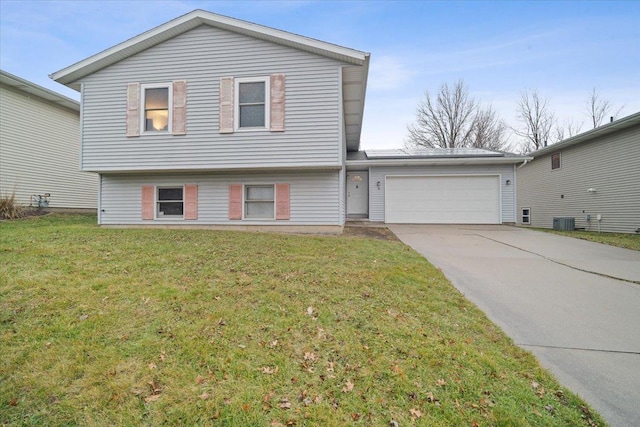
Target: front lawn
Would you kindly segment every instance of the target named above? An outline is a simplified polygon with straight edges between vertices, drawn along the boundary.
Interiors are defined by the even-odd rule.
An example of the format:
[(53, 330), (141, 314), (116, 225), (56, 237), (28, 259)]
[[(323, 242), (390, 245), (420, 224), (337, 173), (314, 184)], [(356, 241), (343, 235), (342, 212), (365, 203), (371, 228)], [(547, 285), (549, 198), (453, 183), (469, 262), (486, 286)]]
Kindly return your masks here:
[(0, 425), (226, 425), (231, 426), (330, 425), (375, 425), (482, 426), (604, 426), (601, 418), (544, 371), (530, 354), (517, 347), (431, 265), (401, 242), (349, 237), (316, 237), (198, 230), (104, 229), (95, 226), (95, 216), (51, 216), (0, 223)]
[(613, 233), (590, 231), (577, 230), (569, 231), (564, 231), (549, 229), (536, 228), (535, 230), (548, 232), (585, 240), (633, 250), (640, 251), (640, 234), (617, 233)]

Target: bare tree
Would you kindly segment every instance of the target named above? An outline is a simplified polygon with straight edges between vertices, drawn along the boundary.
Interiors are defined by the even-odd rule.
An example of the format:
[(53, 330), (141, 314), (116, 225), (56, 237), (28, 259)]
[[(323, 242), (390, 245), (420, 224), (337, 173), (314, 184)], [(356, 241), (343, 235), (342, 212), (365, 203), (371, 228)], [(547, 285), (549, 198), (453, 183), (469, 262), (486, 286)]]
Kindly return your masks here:
[(560, 124), (556, 124), (555, 131), (555, 143), (565, 139), (576, 135), (581, 132), (583, 122), (577, 123), (572, 120), (574, 119), (567, 119), (562, 126)]
[(451, 87), (446, 82), (442, 85), (435, 98), (427, 91), (422, 101), (418, 104), (416, 122), (408, 126), (408, 137), (405, 145), (409, 148), (421, 147), (434, 148), (482, 147), (502, 148), (503, 141), (494, 140), (495, 137), (503, 138), (505, 134), (504, 125), (498, 118), (493, 109), (483, 110), (476, 100), (469, 96), (468, 88), (461, 79)]
[(555, 122), (554, 114), (550, 112), (548, 99), (542, 97), (537, 90), (530, 91), (525, 90), (521, 95), (517, 108), (518, 119), (522, 124), (521, 128), (513, 130), (517, 135), (523, 138), (523, 151), (528, 152), (543, 148), (549, 140), (552, 128)]
[(615, 117), (619, 115), (625, 106), (623, 106), (617, 109), (611, 116), (610, 113), (614, 108), (610, 100), (602, 98), (599, 92), (594, 87), (588, 96), (586, 104), (588, 117), (594, 128), (600, 126), (607, 116)]
[(499, 118), (491, 105), (485, 109), (480, 109), (477, 111), (473, 125), (472, 134), (471, 147), (478, 148), (484, 148), (494, 150), (510, 151), (510, 145), (508, 141), (508, 128), (504, 121)]

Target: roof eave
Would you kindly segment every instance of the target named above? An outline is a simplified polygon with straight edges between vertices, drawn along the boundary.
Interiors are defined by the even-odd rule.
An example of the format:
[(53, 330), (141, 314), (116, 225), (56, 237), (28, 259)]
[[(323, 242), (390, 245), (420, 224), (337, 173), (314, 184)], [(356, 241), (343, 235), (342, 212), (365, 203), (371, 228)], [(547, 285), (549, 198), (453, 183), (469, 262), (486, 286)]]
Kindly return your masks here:
[(4, 84), (17, 90), (31, 94), (47, 101), (77, 112), (81, 111), (79, 102), (29, 81), (2, 70), (0, 70), (0, 81)]
[(518, 157), (488, 157), (480, 158), (466, 157), (426, 159), (387, 159), (365, 160), (346, 160), (346, 168), (364, 166), (424, 166), (447, 165), (468, 165), (477, 164), (481, 165), (498, 164), (517, 164), (534, 159), (530, 156), (520, 156)]
[(202, 25), (208, 25), (299, 49), (338, 60), (347, 63), (357, 65), (364, 65), (368, 60), (368, 54), (363, 52), (317, 40), (291, 33), (201, 10), (195, 10), (127, 40), (117, 45), (51, 74), (49, 78), (78, 90), (78, 86), (72, 83), (83, 77), (181, 34)]
[(537, 157), (547, 154), (579, 144), (590, 140), (599, 137), (621, 130), (640, 123), (640, 112), (639, 112), (590, 130), (570, 138), (529, 153), (530, 156)]

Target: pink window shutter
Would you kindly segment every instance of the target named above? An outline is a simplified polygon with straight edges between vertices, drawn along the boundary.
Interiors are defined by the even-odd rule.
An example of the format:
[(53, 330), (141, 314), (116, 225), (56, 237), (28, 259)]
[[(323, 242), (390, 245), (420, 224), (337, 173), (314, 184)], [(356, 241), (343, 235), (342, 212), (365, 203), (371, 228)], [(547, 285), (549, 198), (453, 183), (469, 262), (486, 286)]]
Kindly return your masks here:
[(172, 133), (174, 135), (186, 135), (186, 112), (187, 90), (187, 84), (185, 80), (173, 81), (173, 96)]
[(285, 130), (285, 74), (274, 74), (270, 76), (270, 131), (275, 132), (281, 132)]
[(142, 212), (141, 212), (143, 220), (153, 220), (154, 216), (155, 208), (154, 210), (155, 187), (152, 185), (143, 185), (142, 188)]
[(232, 77), (220, 78), (219, 109), (219, 133), (233, 133), (234, 129), (234, 80)]
[(290, 220), (290, 185), (286, 183), (280, 183), (276, 185), (276, 220)]
[(242, 220), (242, 194), (243, 188), (242, 184), (229, 184), (229, 220)]
[(126, 137), (135, 137), (140, 135), (140, 87), (139, 83), (129, 83), (127, 87), (127, 100), (126, 123)]
[(186, 184), (184, 188), (185, 188), (185, 205), (184, 220), (198, 220), (198, 184)]

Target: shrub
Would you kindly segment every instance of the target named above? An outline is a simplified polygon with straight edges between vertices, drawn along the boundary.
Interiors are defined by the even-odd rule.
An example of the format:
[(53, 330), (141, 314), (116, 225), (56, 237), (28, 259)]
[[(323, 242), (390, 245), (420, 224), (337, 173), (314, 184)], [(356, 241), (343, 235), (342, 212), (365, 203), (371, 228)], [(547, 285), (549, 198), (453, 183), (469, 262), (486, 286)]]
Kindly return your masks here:
[(15, 200), (15, 193), (13, 192), (9, 195), (0, 196), (0, 218), (5, 219), (15, 219), (24, 216), (25, 209), (17, 204)]

